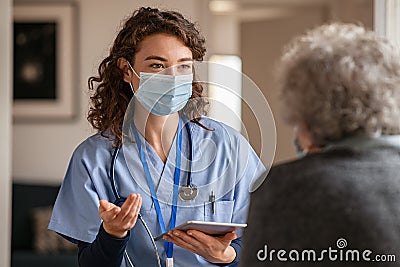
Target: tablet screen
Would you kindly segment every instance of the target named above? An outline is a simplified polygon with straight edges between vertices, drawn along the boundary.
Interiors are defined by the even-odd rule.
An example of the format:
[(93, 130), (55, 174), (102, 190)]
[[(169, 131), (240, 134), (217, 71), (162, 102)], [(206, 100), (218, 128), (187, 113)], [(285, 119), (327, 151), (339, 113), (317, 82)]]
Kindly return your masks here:
[[(186, 231), (192, 229), (197, 230), (210, 235), (223, 235), (229, 232), (231, 232), (237, 229), (238, 228), (243, 228), (247, 226), (247, 224), (229, 223), (212, 222), (204, 221), (187, 221), (187, 222), (180, 225), (174, 228), (173, 230), (177, 229), (178, 230)], [(167, 233), (163, 233), (155, 238), (156, 241), (162, 238), (162, 236), (166, 234)]]

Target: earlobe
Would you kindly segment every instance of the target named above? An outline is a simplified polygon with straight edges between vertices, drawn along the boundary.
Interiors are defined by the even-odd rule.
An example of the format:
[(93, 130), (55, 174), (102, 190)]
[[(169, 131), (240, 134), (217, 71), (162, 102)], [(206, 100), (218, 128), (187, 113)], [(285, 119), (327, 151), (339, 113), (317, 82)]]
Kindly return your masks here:
[(117, 59), (117, 66), (123, 73), (123, 80), (126, 82), (131, 84), (132, 82), (133, 73), (132, 72), (129, 66), (129, 62), (125, 58), (121, 57)]

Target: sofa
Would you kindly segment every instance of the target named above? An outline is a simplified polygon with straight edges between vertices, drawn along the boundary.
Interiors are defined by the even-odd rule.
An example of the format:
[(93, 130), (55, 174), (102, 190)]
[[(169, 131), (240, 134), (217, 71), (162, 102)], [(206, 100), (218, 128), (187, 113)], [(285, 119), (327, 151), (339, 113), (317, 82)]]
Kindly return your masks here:
[(47, 225), (49, 221), (52, 208), (60, 186), (48, 185), (36, 185), (20, 183), (13, 183), (12, 190), (12, 242), (11, 247), (12, 251), (11, 258), (11, 267), (77, 267), (77, 251), (75, 245), (67, 241), (54, 232), (47, 230)]

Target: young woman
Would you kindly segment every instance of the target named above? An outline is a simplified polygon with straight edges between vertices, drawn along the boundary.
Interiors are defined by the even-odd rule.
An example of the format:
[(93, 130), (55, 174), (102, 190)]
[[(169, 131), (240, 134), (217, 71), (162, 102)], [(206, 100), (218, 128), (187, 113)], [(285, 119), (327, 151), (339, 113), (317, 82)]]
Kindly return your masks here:
[[(109, 54), (99, 66), (99, 76), (89, 78), (89, 86), (93, 91), (88, 119), (98, 133), (81, 143), (74, 153), (55, 205), (49, 228), (78, 244), (79, 266), (158, 266), (154, 245), (146, 228), (155, 236), (168, 232), (163, 238), (155, 243), (162, 266), (233, 266), (238, 264), (241, 245), (240, 233), (230, 232), (221, 236), (212, 236), (197, 230), (181, 231), (177, 230), (167, 231), (189, 220), (245, 223), (249, 202), (249, 187), (252, 181), (262, 175), (265, 169), (247, 141), (238, 133), (228, 126), (205, 117), (205, 101), (201, 84), (193, 80), (193, 61), (202, 61), (205, 53), (205, 41), (193, 24), (176, 12), (140, 7), (126, 22), (116, 38)], [(140, 224), (137, 217), (143, 220)]]

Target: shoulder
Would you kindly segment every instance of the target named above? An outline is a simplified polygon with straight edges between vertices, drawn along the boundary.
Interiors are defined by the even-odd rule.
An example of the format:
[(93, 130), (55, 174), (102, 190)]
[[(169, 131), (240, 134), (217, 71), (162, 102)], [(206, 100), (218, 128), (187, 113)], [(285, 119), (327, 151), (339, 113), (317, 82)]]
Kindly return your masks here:
[(348, 151), (342, 150), (344, 151), (334, 151), (324, 152), (307, 155), (304, 157), (296, 159), (286, 162), (277, 164), (272, 167), (269, 176), (281, 176), (284, 174), (291, 175), (291, 179), (294, 177), (299, 177), (301, 180), (304, 176), (308, 176), (323, 172), (330, 172), (331, 168), (336, 168), (337, 166), (345, 163), (355, 159), (353, 154)]
[(290, 196), (299, 195), (306, 195), (315, 192), (321, 191), (330, 192), (339, 191), (344, 194), (351, 193), (355, 190), (363, 185), (377, 185), (384, 179), (376, 173), (385, 173), (387, 180), (392, 174), (387, 174), (387, 167), (394, 163), (389, 161), (391, 157), (384, 157), (380, 150), (363, 151), (362, 152), (344, 148), (308, 155), (302, 158), (279, 164), (272, 166), (268, 174), (266, 181), (260, 188), (259, 195), (271, 195), (278, 194), (277, 192), (286, 190), (290, 194), (290, 189), (294, 193)]
[(99, 133), (97, 133), (91, 136), (90, 136), (80, 143), (76, 148), (73, 153), (73, 158), (80, 158), (78, 159), (86, 158), (90, 158), (92, 159), (97, 158), (102, 155), (106, 155), (108, 157), (112, 150), (113, 150), (112, 145), (112, 140), (108, 139), (109, 138), (103, 136)]
[(323, 187), (327, 180), (333, 183), (338, 180), (337, 176), (337, 171), (333, 171), (338, 167), (338, 161), (344, 160), (346, 159), (341, 159), (327, 153), (318, 153), (316, 154), (308, 155), (304, 157), (286, 162), (277, 164), (272, 166), (269, 171), (266, 179), (262, 185), (254, 193), (262, 198), (267, 197), (274, 201), (276, 197), (284, 192), (293, 197), (295, 195), (307, 195), (312, 188), (319, 188)]
[[(239, 177), (252, 177), (256, 180), (260, 177), (265, 176), (265, 168), (255, 151), (245, 137), (237, 130), (226, 124), (207, 117), (202, 117), (200, 123), (212, 130), (207, 130), (198, 125), (193, 125), (199, 133), (196, 134), (196, 140), (200, 144), (204, 145), (211, 144), (216, 148), (216, 156), (220, 158), (222, 162), (229, 158), (228, 162), (232, 162), (236, 163), (231, 165), (236, 167), (236, 175)], [(212, 151), (211, 146), (207, 147), (207, 151)]]
[(199, 132), (206, 135), (212, 136), (216, 138), (225, 138), (229, 137), (232, 140), (244, 142), (243, 141), (247, 142), (245, 139), (241, 134), (241, 133), (232, 127), (224, 123), (205, 116), (203, 116), (200, 121), (200, 123), (211, 130), (211, 131), (202, 128), (198, 125), (194, 125), (194, 128)]

